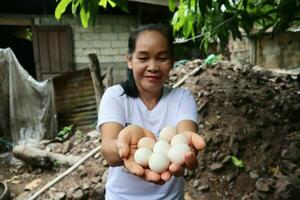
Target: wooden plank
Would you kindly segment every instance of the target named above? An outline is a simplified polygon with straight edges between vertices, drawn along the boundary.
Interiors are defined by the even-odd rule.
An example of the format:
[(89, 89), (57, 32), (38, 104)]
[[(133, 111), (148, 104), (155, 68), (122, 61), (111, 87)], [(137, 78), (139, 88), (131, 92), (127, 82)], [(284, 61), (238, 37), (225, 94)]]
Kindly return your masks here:
[(91, 78), (90, 69), (85, 69), (83, 70), (77, 71), (64, 74), (54, 78), (53, 80), (55, 91), (55, 95), (57, 114), (58, 121), (60, 127), (66, 126), (72, 124), (81, 129), (82, 127), (90, 129), (97, 119), (97, 109), (95, 95), (93, 85)]
[(60, 51), (61, 61), (61, 71), (66, 72), (75, 70), (73, 60), (73, 44), (70, 38), (72, 38), (72, 32), (71, 27), (65, 27), (64, 31), (60, 31), (58, 32), (59, 36)]
[(49, 56), (49, 48), (48, 33), (45, 31), (39, 31), (38, 34), (39, 47), (40, 63), (40, 69), (41, 73), (46, 72), (52, 71), (51, 70), (51, 62)]
[(50, 49), (49, 53), (49, 57), (51, 61), (51, 72), (61, 72), (60, 53), (60, 48), (58, 36), (58, 31), (54, 30), (53, 31), (49, 31), (48, 33), (49, 49)]
[(0, 18), (0, 25), (10, 25), (25, 26), (29, 26), (33, 25), (33, 20), (32, 18), (28, 18), (28, 16), (22, 16), (22, 19), (21, 16), (13, 17), (8, 17), (1, 15)]
[(65, 72), (68, 72), (76, 70), (73, 64), (73, 50), (72, 33), (72, 29), (68, 26), (33, 26), (33, 38), (34, 52), (35, 60), (37, 68), (37, 76), (40, 80), (44, 80), (41, 78), (56, 76), (57, 74), (61, 74)]

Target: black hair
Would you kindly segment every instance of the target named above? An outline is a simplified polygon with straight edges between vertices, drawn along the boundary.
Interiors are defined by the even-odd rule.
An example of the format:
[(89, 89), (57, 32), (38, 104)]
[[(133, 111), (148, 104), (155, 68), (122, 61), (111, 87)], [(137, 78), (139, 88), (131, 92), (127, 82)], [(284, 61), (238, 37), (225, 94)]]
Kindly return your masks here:
[[(173, 41), (174, 39), (171, 27), (160, 23), (156, 24), (149, 24), (143, 25), (132, 31), (129, 37), (128, 42), (128, 57), (132, 56), (132, 55), (135, 50), (137, 38), (138, 38), (139, 34), (145, 31), (156, 31), (162, 34), (167, 40), (168, 44), (168, 48), (171, 58), (173, 58), (173, 52), (174, 54), (173, 45)], [(139, 96), (138, 91), (134, 78), (132, 69), (128, 69), (128, 74), (127, 72), (128, 77), (126, 81), (122, 82), (121, 85), (124, 91), (124, 94), (135, 98)]]

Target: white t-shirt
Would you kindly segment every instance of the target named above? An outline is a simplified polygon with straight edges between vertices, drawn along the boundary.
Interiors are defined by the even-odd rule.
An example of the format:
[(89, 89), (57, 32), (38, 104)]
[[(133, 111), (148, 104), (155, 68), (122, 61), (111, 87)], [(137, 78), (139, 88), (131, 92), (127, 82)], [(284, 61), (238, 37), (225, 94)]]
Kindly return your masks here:
[[(126, 95), (123, 89), (120, 85), (115, 85), (106, 90), (101, 100), (98, 117), (97, 129), (99, 130), (100, 125), (107, 122), (116, 122), (121, 124), (124, 126), (127, 124), (134, 124), (145, 128), (153, 132), (158, 137), (161, 129), (168, 125), (176, 126), (179, 121), (186, 120), (192, 120), (196, 122), (197, 114), (196, 104), (194, 99), (190, 92), (184, 89), (180, 88), (173, 89), (167, 86), (164, 86), (163, 95), (156, 106), (152, 110), (148, 110), (140, 98), (133, 98)], [(106, 186), (106, 199), (111, 200), (156, 200), (160, 199), (173, 200), (179, 200), (183, 199), (184, 193), (184, 188), (183, 177), (172, 177), (169, 181), (162, 185), (157, 185), (153, 183), (145, 181), (125, 170), (123, 166), (118, 167), (110, 167), (109, 170)]]

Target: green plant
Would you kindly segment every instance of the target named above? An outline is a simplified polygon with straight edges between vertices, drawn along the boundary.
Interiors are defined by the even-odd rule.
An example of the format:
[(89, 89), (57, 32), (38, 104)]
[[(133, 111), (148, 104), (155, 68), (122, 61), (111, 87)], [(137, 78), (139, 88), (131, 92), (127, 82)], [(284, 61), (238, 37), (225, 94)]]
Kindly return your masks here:
[(69, 125), (71, 126), (66, 126), (61, 129), (58, 134), (58, 137), (62, 138), (66, 135), (67, 135), (73, 131), (73, 129), (74, 125)]
[(61, 164), (58, 160), (54, 160), (56, 161), (53, 161), (53, 166), (56, 168), (61, 166)]
[[(175, 34), (178, 37), (190, 38), (186, 40), (201, 39), (200, 46), (207, 52), (209, 44), (213, 42), (219, 42), (222, 48), (226, 48), (230, 35), (235, 39), (241, 37), (243, 32), (250, 36), (252, 29), (259, 29), (258, 35), (263, 33), (271, 27), (273, 28), (273, 34), (277, 34), (294, 25), (300, 25), (300, 0), (294, 0), (211, 0), (168, 0), (169, 6), (169, 10), (174, 13), (171, 22)], [(58, 0), (59, 2), (55, 10), (55, 17), (58, 21), (66, 11), (68, 6), (71, 5), (72, 14), (76, 16), (79, 11), (82, 26), (86, 28), (90, 25), (94, 25), (100, 7), (107, 9), (110, 7), (115, 8), (117, 7), (128, 13), (127, 0)], [(179, 2), (178, 7), (176, 2)]]
[(78, 130), (75, 132), (76, 141), (77, 140), (82, 141), (84, 138), (84, 133), (82, 131)]
[(244, 164), (243, 161), (234, 156), (231, 156), (231, 160), (234, 165), (239, 168), (244, 168)]
[(117, 7), (121, 8), (124, 12), (128, 12), (127, 5), (127, 1), (125, 0), (58, 0), (59, 2), (55, 10), (55, 19), (60, 20), (63, 13), (65, 13), (68, 6), (71, 5), (71, 10), (73, 15), (76, 16), (79, 11), (79, 13), (81, 21), (83, 27), (86, 28), (90, 25), (94, 25), (98, 13), (99, 7), (99, 6), (105, 8), (106, 10), (109, 6), (113, 8)]

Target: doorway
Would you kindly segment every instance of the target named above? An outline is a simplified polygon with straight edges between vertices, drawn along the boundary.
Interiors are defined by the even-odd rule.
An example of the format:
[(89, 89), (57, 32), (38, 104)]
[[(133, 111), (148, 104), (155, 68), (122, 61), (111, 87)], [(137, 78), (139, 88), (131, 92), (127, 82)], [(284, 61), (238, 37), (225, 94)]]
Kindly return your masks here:
[(32, 37), (31, 26), (21, 26), (5, 25), (1, 25), (0, 28), (0, 48), (11, 48), (17, 58), (19, 62), (26, 71), (35, 79), (36, 79), (36, 74), (33, 50)]

